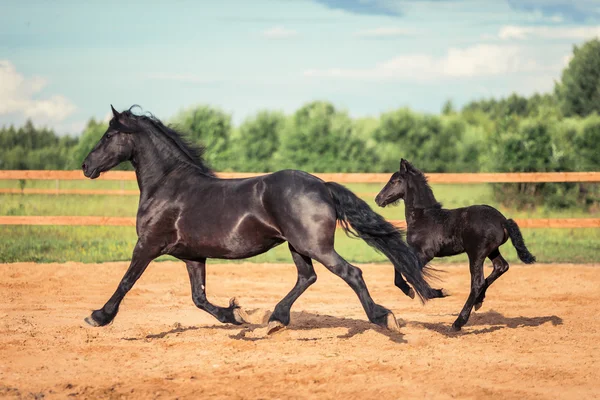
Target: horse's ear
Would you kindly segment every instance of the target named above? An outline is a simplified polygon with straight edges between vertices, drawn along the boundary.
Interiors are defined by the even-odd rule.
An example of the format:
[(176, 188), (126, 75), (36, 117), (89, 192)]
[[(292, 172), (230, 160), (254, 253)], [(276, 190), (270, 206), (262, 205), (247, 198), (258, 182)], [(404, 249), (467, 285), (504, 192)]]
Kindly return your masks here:
[(111, 108), (113, 115), (116, 119), (118, 119), (120, 115), (118, 111), (116, 111), (112, 105), (111, 103)]

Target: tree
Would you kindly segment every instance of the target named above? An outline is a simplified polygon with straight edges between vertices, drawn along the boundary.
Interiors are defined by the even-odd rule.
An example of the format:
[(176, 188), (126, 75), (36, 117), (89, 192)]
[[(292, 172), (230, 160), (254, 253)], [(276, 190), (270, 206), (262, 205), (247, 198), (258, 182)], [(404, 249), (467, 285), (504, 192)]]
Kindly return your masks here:
[(377, 156), (354, 132), (353, 122), (346, 113), (337, 111), (333, 105), (326, 102), (316, 101), (305, 105), (295, 113), (287, 125), (282, 138), (281, 148), (278, 154), (279, 168), (287, 168), (302, 169), (312, 172), (329, 172), (333, 171), (346, 172), (372, 171), (376, 164)]
[(240, 137), (238, 143), (238, 150), (241, 160), (240, 170), (252, 172), (266, 172), (271, 171), (275, 168), (273, 157), (279, 148), (281, 132), (285, 125), (285, 116), (280, 112), (261, 111), (255, 116), (244, 121), (240, 127)]
[(230, 148), (231, 122), (231, 116), (219, 109), (204, 105), (187, 109), (181, 112), (172, 119), (176, 126), (189, 136), (190, 139), (197, 144), (203, 145), (206, 149), (205, 157), (207, 161), (213, 168), (223, 171), (229, 169), (228, 161), (231, 158), (232, 152)]
[(584, 121), (583, 129), (581, 131), (575, 138), (575, 143), (579, 170), (584, 170), (595, 171), (600, 169), (600, 117), (593, 115)]
[(448, 99), (444, 104), (442, 108), (442, 114), (445, 115), (450, 115), (455, 113), (455, 110), (454, 105), (451, 99)]
[(562, 111), (565, 116), (586, 116), (594, 112), (600, 113), (600, 40), (596, 38), (585, 43), (581, 47), (573, 46), (573, 57), (566, 68), (563, 70), (561, 81), (555, 85), (555, 93), (559, 100)]

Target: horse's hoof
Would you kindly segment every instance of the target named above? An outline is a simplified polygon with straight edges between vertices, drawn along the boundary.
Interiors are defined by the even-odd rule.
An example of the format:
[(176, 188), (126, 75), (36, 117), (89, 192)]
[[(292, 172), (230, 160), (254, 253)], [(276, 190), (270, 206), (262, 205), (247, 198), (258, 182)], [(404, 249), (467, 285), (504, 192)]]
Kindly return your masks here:
[(101, 325), (93, 319), (91, 315), (87, 317), (84, 320), (87, 324), (93, 327), (100, 327)]
[[(398, 322), (393, 313), (389, 312), (387, 316), (386, 325), (387, 329), (392, 331), (399, 332), (400, 330), (400, 326)], [(404, 321), (400, 321), (403, 326), (405, 325)]]
[(453, 331), (457, 332), (461, 330), (461, 326), (457, 325), (456, 321), (454, 324), (453, 322), (452, 329)]
[(441, 296), (440, 297), (442, 298), (446, 297), (451, 296), (451, 293), (446, 289), (442, 289), (444, 288), (440, 289)]
[(286, 326), (282, 323), (281, 322), (276, 320), (273, 320), (268, 323), (267, 332), (268, 335), (271, 335), (282, 330), (286, 328)]
[(407, 296), (411, 298), (412, 299), (416, 298), (415, 297), (415, 292), (413, 288), (410, 288), (407, 294)]
[(483, 302), (480, 302), (474, 305), (474, 310), (477, 311), (482, 307)]

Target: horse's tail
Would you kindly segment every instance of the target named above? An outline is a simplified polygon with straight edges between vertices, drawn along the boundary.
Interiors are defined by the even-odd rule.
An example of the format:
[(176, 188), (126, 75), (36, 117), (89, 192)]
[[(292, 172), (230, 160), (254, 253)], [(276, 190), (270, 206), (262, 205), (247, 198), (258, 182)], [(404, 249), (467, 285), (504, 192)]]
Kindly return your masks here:
[(426, 281), (423, 276), (432, 276), (430, 266), (422, 266), (414, 251), (403, 241), (402, 231), (394, 226), (372, 210), (366, 203), (345, 187), (334, 182), (327, 182), (326, 184), (334, 201), (337, 219), (346, 233), (362, 239), (369, 245), (385, 255), (392, 263), (397, 271), (401, 273), (414, 288), (422, 302), (432, 298), (439, 297)]
[(527, 264), (531, 264), (535, 262), (536, 258), (530, 253), (525, 244), (519, 228), (515, 221), (511, 219), (507, 219), (504, 224), (512, 243), (516, 250), (519, 258), (521, 261)]

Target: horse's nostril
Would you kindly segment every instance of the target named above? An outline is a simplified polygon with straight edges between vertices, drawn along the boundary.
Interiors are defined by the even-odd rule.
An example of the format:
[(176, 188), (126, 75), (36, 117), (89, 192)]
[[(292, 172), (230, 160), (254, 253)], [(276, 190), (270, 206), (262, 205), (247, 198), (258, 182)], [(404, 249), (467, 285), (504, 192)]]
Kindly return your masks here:
[(87, 168), (87, 166), (84, 162), (82, 165), (82, 169), (85, 171)]

